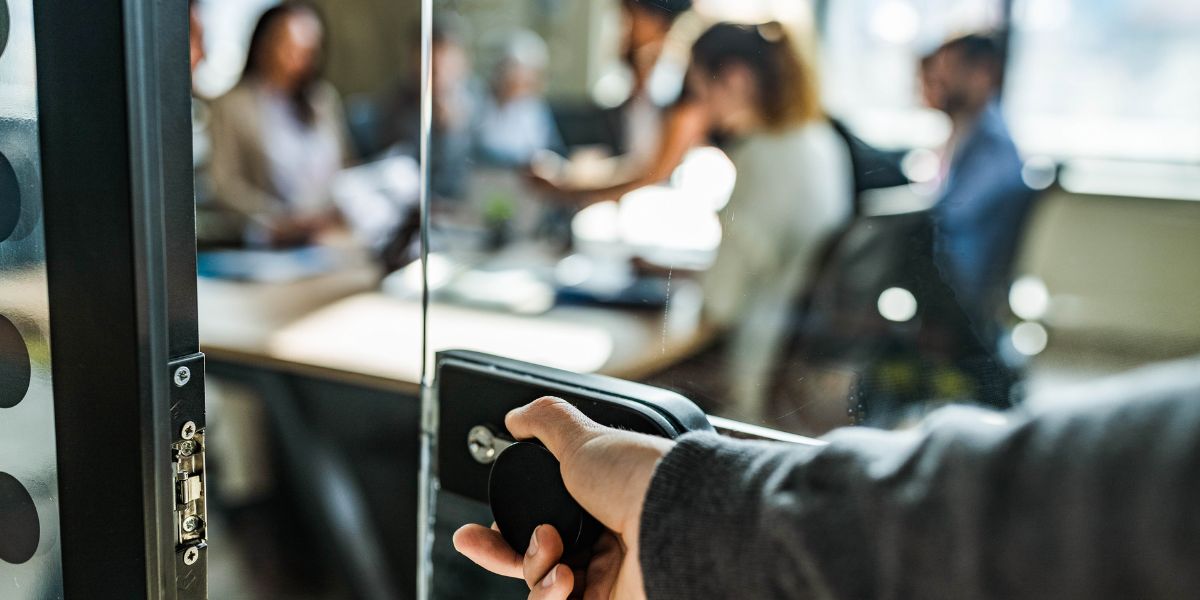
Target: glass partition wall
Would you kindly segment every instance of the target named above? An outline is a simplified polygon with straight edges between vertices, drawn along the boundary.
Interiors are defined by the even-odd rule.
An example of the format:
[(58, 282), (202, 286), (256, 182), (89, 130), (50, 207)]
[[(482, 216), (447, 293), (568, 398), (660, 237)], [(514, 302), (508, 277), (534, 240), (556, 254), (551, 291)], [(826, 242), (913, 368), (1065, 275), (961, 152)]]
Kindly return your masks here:
[(61, 554), (53, 388), (50, 350), (49, 311), (39, 143), (33, 3), (27, 0), (0, 0), (0, 289), (5, 290), (0, 305), (0, 532), (0, 596), (13, 599), (57, 597), (64, 592)]
[[(1009, 411), (1049, 403), (1067, 386), (1200, 351), (1200, 323), (1193, 302), (1200, 280), (1186, 257), (1200, 256), (1200, 203), (1128, 197), (1117, 191), (1080, 193), (1058, 185), (1056, 162), (1018, 145), (974, 177), (993, 204), (956, 231), (955, 200), (980, 189), (947, 177), (973, 130), (957, 128), (933, 94), (940, 62), (930, 58), (944, 41), (976, 30), (992, 41), (1000, 79), (1011, 54), (1023, 65), (1049, 42), (1029, 35), (1006, 36), (1014, 3), (982, 0), (949, 15), (940, 3), (899, 0), (848, 3), (672, 1), (423, 0), (421, 100), (406, 109), (422, 116), (422, 257), (385, 278), (384, 293), (425, 301), (421, 598), (525, 597), (524, 584), (491, 576), (454, 553), (449, 535), (464, 522), (490, 522), (488, 506), (438, 490), (435, 445), (466, 442), (436, 439), (438, 415), (457, 410), (432, 394), (433, 353), (450, 348), (475, 350), (577, 372), (609, 375), (680, 392), (712, 415), (777, 431), (816, 437), (844, 425), (907, 429), (937, 408), (957, 404)], [(721, 58), (704, 32), (723, 20), (740, 24), (767, 45), (788, 44), (799, 68), (796, 85), (823, 99), (807, 118), (756, 127), (739, 126), (723, 96)], [(1041, 84), (1022, 70), (1007, 81), (988, 118), (1020, 122)], [(1017, 2), (1024, 15), (1069, 2)], [(790, 154), (786, 140), (800, 140), (813, 152)], [(1159, 43), (1145, 52), (1175, 52)], [(1090, 58), (1063, 54), (1059, 63)], [(860, 76), (885, 71), (890, 80)]]

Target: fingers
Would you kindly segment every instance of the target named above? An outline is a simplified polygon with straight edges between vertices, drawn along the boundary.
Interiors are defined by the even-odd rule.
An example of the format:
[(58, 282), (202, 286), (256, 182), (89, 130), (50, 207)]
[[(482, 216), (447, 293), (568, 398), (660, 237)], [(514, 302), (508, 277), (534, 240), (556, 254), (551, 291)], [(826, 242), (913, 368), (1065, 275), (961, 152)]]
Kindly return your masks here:
[(523, 577), (532, 590), (551, 573), (562, 557), (563, 545), (561, 538), (555, 528), (549, 525), (541, 525), (535, 529), (523, 562)]
[(568, 566), (558, 564), (532, 587), (529, 596), (529, 600), (566, 600), (570, 595), (574, 586), (574, 575)]
[(563, 400), (557, 398), (543, 397), (528, 405), (509, 412), (505, 420), (506, 427), (518, 439), (537, 438), (561, 461), (565, 461), (571, 453), (589, 439), (601, 431), (602, 427), (587, 417), (580, 411)]
[(586, 576), (588, 585), (584, 596), (585, 600), (606, 600), (613, 598), (618, 576), (625, 557), (625, 550), (618, 538), (610, 533), (605, 533), (598, 541), (593, 549), (594, 553), (587, 567)]
[(575, 578), (570, 568), (559, 563), (563, 549), (561, 538), (552, 526), (544, 525), (536, 528), (528, 551), (524, 558), (511, 549), (496, 530), (474, 524), (461, 527), (452, 537), (455, 549), (480, 566), (496, 574), (525, 580), (531, 591), (529, 600), (566, 600), (572, 592)]
[(499, 575), (516, 578), (523, 578), (523, 557), (513, 550), (504, 540), (499, 532), (480, 525), (470, 524), (459, 529), (453, 536), (453, 544), (456, 550), (481, 567)]

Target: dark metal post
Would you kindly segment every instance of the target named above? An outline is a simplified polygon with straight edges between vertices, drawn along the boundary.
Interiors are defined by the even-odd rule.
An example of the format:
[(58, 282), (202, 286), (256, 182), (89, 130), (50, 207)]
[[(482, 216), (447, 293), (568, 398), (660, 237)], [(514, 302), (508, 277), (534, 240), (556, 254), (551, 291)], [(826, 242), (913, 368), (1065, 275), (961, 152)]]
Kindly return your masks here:
[[(59, 479), (63, 588), (67, 598), (156, 598), (203, 597), (203, 577), (190, 576), (185, 594), (177, 590), (177, 498), (171, 446), (180, 436), (173, 426), (172, 359), (197, 355), (195, 271), (186, 3), (131, 0), (63, 0), (35, 3), (41, 145)], [(203, 368), (193, 369), (194, 387), (202, 384)]]

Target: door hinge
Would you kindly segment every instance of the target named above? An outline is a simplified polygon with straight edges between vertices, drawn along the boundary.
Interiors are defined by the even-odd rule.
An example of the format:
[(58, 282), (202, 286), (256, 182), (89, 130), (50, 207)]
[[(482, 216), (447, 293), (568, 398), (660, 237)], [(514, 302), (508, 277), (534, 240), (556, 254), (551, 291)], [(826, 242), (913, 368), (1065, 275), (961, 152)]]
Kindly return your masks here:
[(197, 354), (170, 361), (171, 432), (172, 479), (175, 499), (173, 525), (175, 532), (176, 579), (177, 599), (182, 600), (207, 600), (207, 519), (205, 466), (206, 436), (204, 370), (204, 354)]

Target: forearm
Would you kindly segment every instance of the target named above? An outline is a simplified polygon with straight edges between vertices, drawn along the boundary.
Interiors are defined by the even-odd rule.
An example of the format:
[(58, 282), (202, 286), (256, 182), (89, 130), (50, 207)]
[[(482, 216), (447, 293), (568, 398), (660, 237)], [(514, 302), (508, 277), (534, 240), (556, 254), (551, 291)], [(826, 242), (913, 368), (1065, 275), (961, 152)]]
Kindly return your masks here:
[(830, 436), (828, 447), (804, 448), (735, 442), (709, 436), (686, 437), (659, 466), (647, 497), (640, 536), (648, 598), (738, 597), (757, 598), (950, 598), (1017, 597), (1066, 598), (1199, 597), (1200, 577), (1192, 567), (1200, 557), (1200, 491), (1194, 481), (1200, 459), (1200, 385), (1169, 390), (1134, 385), (1124, 401), (1095, 396), (1085, 402), (1031, 419), (956, 409), (936, 416), (926, 432), (894, 433), (847, 429)]
[(644, 170), (625, 180), (606, 187), (577, 191), (585, 196), (587, 203), (619, 198), (632, 191), (661, 182), (669, 178), (675, 170), (683, 161), (688, 151), (704, 142), (707, 125), (704, 109), (700, 105), (684, 104), (669, 111), (661, 133), (662, 142), (652, 162)]

